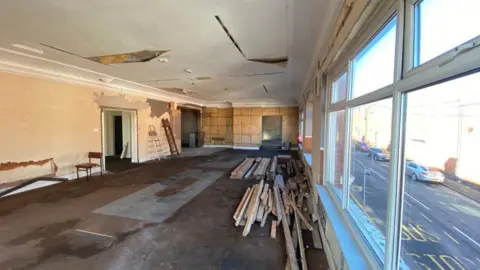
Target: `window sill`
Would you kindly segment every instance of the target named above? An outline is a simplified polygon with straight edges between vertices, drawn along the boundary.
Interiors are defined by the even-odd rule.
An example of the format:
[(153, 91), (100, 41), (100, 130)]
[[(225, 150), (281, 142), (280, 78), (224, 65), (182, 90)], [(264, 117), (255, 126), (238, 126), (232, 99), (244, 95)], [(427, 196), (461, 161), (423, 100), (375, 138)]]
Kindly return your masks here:
[(304, 157), (305, 160), (307, 164), (311, 167), (312, 165), (312, 154), (307, 153), (303, 153)]
[(326, 217), (332, 225), (332, 229), (334, 232), (337, 239), (345, 261), (349, 269), (368, 269), (366, 260), (365, 260), (357, 246), (355, 240), (346, 225), (346, 222), (342, 218), (342, 216), (335, 205), (333, 199), (327, 191), (324, 186), (316, 185), (317, 190), (321, 201), (325, 209)]

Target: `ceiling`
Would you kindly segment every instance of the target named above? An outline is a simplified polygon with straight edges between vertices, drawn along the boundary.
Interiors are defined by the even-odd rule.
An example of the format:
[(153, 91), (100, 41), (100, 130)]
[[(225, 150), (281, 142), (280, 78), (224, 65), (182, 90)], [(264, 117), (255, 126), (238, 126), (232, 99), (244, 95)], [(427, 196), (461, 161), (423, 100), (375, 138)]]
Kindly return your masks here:
[[(176, 98), (186, 102), (204, 105), (222, 102), (237, 103), (282, 104), (295, 104), (306, 73), (313, 60), (312, 53), (320, 37), (324, 38), (334, 17), (334, 9), (341, 4), (339, 0), (314, 1), (272, 0), (138, 0), (104, 0), (100, 1), (56, 0), (30, 1), (24, 0), (3, 0), (0, 12), (0, 67), (5, 70), (31, 70), (51, 77), (62, 76), (66, 78), (122, 90), (132, 90), (152, 96)], [(127, 63), (92, 61), (93, 57), (130, 53), (144, 51), (163, 51), (148, 61)], [(272, 63), (264, 63), (247, 59), (258, 59)]]

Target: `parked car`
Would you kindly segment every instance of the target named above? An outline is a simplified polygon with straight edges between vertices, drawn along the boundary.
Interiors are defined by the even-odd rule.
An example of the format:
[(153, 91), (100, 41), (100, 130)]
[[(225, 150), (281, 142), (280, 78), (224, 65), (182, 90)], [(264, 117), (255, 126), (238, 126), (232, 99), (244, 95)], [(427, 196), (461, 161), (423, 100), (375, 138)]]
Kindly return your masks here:
[(385, 151), (379, 148), (374, 147), (370, 147), (372, 148), (369, 148), (369, 151), (367, 155), (370, 157), (374, 156), (373, 157), (374, 160), (383, 161), (388, 161), (389, 159), (389, 154)]
[(367, 152), (369, 151), (369, 147), (368, 144), (362, 141), (357, 141), (356, 145), (356, 149), (361, 151), (362, 152)]
[(405, 169), (406, 173), (406, 176), (408, 176), (412, 178), (412, 180), (416, 181), (421, 180), (419, 181), (438, 182), (440, 183), (444, 181), (444, 177), (443, 173), (439, 171), (433, 170), (427, 167), (411, 161), (407, 161)]

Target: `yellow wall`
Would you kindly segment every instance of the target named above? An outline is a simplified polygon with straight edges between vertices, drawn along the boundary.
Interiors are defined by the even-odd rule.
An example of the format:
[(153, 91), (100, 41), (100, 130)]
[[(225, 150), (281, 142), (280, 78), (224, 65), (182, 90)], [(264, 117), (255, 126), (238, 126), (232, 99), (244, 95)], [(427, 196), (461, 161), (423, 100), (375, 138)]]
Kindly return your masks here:
[[(298, 120), (298, 107), (283, 107), (265, 108), (255, 107), (237, 108), (204, 108), (202, 115), (202, 129), (205, 134), (205, 144), (223, 144), (239, 146), (261, 146), (262, 124), (262, 116), (277, 115), (282, 116), (282, 141), (288, 141), (293, 144), (297, 144)], [(211, 139), (217, 137), (225, 137), (225, 143), (220, 143)]]
[(232, 130), (233, 120), (233, 112), (232, 108), (213, 108), (209, 107), (203, 109), (202, 116), (202, 132), (205, 132), (204, 144), (209, 145), (232, 145), (233, 141), (233, 134)]
[[(0, 179), (0, 183), (9, 182), (54, 173), (61, 176), (75, 171), (74, 165), (87, 161), (87, 151), (101, 151), (101, 106), (136, 110), (138, 115), (138, 149), (140, 162), (154, 158), (156, 154), (148, 140), (148, 125), (154, 125), (159, 133), (162, 143), (162, 150), (165, 154), (169, 153), (160, 118), (169, 118), (169, 112), (157, 106), (165, 106), (166, 103), (149, 100), (143, 97), (127, 96), (111, 92), (103, 92), (99, 89), (6, 73), (0, 73)], [(154, 114), (160, 111), (162, 115)]]

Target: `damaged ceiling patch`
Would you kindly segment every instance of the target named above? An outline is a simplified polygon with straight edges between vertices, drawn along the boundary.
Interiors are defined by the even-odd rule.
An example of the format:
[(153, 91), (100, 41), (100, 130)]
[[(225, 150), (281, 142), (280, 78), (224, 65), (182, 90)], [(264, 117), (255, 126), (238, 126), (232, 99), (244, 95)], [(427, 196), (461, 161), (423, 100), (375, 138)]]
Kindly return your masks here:
[(87, 57), (87, 59), (103, 64), (119, 64), (130, 63), (147, 62), (169, 51), (170, 50), (162, 50), (156, 51), (148, 50), (140, 51), (129, 53), (110, 55), (99, 56), (91, 57)]
[(192, 79), (196, 80), (210, 80), (213, 78), (209, 77), (196, 77)]
[(164, 90), (168, 92), (182, 95), (193, 96), (200, 98), (202, 97), (198, 94), (190, 90), (185, 89), (181, 88), (169, 87), (171, 88), (163, 88), (159, 87), (159, 89)]
[(274, 64), (281, 67), (285, 68), (288, 62), (288, 57), (279, 57), (277, 58), (262, 58), (246, 59), (249, 61), (262, 63), (269, 64)]
[(158, 50), (154, 51), (150, 50), (144, 50), (135, 52), (120, 54), (109, 55), (89, 57), (84, 57), (74, 53), (52, 46), (46, 44), (40, 43), (40, 45), (47, 47), (54, 50), (74, 56), (93, 61), (99, 63), (107, 65), (112, 64), (134, 63), (141, 62), (147, 62), (169, 51), (170, 50)]

